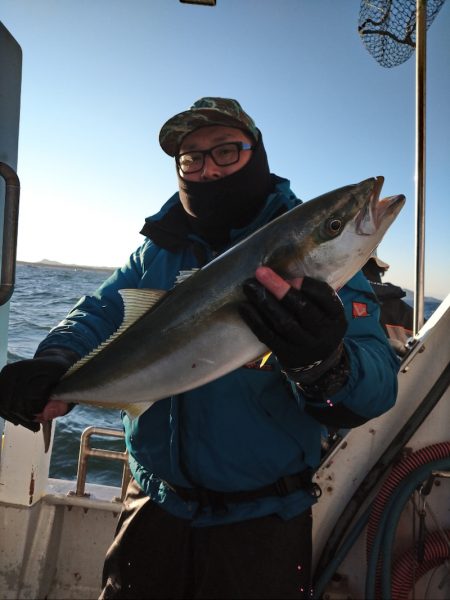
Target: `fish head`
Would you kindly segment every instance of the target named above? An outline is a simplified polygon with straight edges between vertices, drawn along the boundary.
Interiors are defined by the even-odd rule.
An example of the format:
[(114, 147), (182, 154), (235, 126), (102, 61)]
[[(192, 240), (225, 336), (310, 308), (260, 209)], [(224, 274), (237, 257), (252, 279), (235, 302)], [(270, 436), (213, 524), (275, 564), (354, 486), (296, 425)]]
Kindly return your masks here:
[(302, 205), (306, 210), (300, 213), (302, 222), (295, 225), (295, 209), (291, 210), (292, 215), (289, 241), (278, 246), (265, 263), (287, 279), (306, 276), (324, 280), (336, 290), (341, 288), (353, 275), (361, 269), (377, 246), (405, 203), (405, 197), (401, 194), (380, 200), (380, 195), (384, 180), (383, 176), (364, 180), (359, 183), (343, 187), (323, 195)]

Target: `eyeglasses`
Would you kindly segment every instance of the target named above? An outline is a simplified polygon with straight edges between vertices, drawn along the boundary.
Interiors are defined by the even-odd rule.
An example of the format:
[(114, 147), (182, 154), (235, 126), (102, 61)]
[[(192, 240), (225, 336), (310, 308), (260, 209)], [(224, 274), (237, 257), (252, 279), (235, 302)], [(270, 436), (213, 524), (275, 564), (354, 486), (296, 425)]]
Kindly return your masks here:
[(253, 145), (242, 142), (228, 142), (213, 147), (207, 150), (199, 150), (179, 154), (176, 158), (177, 165), (183, 173), (194, 173), (199, 171), (203, 168), (205, 160), (205, 156), (209, 155), (217, 166), (228, 166), (237, 163), (240, 158), (240, 154), (242, 150), (253, 150)]

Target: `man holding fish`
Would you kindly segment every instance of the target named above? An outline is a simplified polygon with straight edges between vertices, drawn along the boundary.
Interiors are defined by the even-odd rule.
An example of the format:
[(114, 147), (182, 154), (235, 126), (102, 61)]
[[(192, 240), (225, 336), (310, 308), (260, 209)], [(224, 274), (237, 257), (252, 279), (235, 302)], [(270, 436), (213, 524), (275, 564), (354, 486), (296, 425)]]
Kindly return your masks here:
[(379, 201), (383, 178), (373, 178), (335, 191), (303, 204), (290, 189), (289, 181), (270, 173), (261, 133), (236, 100), (204, 97), (163, 124), (159, 138), (163, 151), (175, 158), (179, 191), (143, 226), (144, 244), (91, 297), (83, 297), (67, 316), (41, 343), (34, 359), (7, 365), (0, 374), (0, 416), (34, 431), (78, 402), (122, 408), (132, 478), (116, 534), (105, 561), (102, 598), (301, 598), (309, 595), (311, 556), (311, 509), (321, 492), (311, 479), (319, 464), (323, 427), (344, 428), (357, 426), (389, 409), (396, 399), (398, 362), (379, 323), (379, 307), (361, 269), (404, 203), (402, 195)]

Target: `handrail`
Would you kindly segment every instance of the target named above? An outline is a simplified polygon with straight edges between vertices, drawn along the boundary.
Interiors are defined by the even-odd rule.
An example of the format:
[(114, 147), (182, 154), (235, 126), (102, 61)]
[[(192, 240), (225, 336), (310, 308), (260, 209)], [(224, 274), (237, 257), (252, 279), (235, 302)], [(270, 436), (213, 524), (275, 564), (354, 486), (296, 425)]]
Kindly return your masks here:
[(76, 491), (69, 494), (82, 497), (90, 496), (85, 491), (88, 457), (95, 456), (106, 459), (113, 460), (118, 460), (124, 462), (122, 478), (121, 493), (121, 497), (114, 500), (120, 503), (123, 499), (131, 476), (128, 466), (128, 451), (121, 452), (110, 450), (94, 448), (90, 447), (90, 438), (94, 435), (98, 435), (121, 438), (125, 437), (123, 431), (114, 429), (91, 426), (82, 431), (80, 442), (80, 448), (77, 475)]
[(4, 179), (6, 188), (5, 193), (3, 228), (2, 257), (1, 263), (0, 286), (0, 306), (4, 305), (11, 297), (14, 291), (16, 259), (19, 203), (20, 189), (19, 179), (15, 171), (6, 163), (0, 162), (0, 176)]

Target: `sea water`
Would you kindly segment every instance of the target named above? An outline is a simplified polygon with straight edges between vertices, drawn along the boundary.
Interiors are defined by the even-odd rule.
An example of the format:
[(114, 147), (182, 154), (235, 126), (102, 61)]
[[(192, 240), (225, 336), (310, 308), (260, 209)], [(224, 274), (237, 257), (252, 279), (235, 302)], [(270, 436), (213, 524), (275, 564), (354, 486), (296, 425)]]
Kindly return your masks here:
[[(8, 362), (32, 358), (40, 341), (46, 336), (50, 329), (63, 319), (80, 297), (93, 293), (111, 273), (105, 270), (97, 270), (78, 267), (55, 267), (25, 264), (17, 264), (15, 293), (11, 300), (8, 351)], [(102, 409), (78, 405), (67, 416), (55, 420), (55, 436), (50, 468), (50, 477), (74, 480), (76, 476), (81, 432), (88, 426), (96, 426), (122, 430), (122, 426), (119, 411)], [(88, 463), (87, 482), (120, 486), (122, 470), (122, 463), (91, 457)], [(92, 446), (120, 451), (124, 450), (123, 439), (104, 438), (91, 438)], [(439, 304), (439, 301), (429, 300), (425, 302), (425, 318), (429, 317)]]

